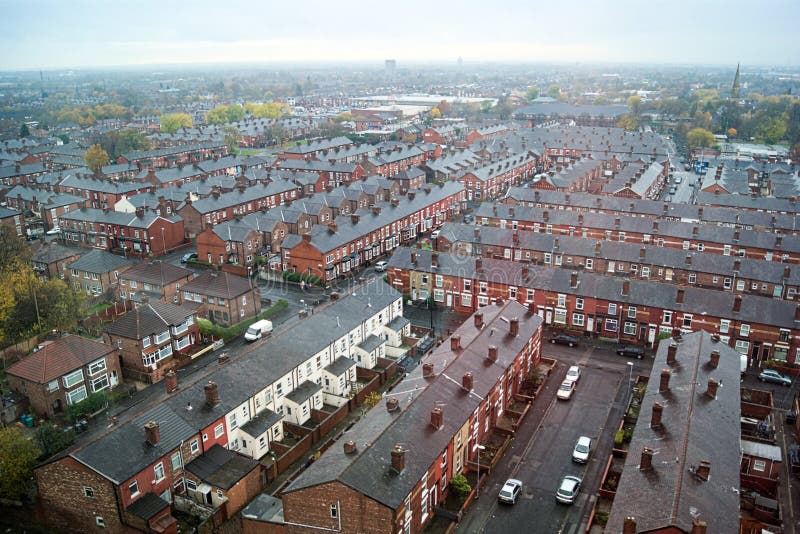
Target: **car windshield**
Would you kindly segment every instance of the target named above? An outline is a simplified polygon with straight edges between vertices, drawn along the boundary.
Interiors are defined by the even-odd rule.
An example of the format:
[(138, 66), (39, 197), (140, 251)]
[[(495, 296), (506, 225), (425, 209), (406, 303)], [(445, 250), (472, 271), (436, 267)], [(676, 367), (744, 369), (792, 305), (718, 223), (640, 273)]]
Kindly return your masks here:
[(500, 492), (501, 497), (502, 496), (507, 497), (511, 497), (512, 495), (511, 491), (509, 490), (505, 490), (505, 489)]
[(257, 335), (259, 333), (259, 329), (258, 329), (251, 327), (247, 329), (247, 334), (253, 335)]
[(568, 391), (571, 389), (571, 385), (569, 384), (562, 384), (559, 389), (561, 390)]
[(589, 450), (588, 446), (582, 444), (578, 444), (575, 448), (576, 451), (581, 453), (585, 453), (589, 451)]

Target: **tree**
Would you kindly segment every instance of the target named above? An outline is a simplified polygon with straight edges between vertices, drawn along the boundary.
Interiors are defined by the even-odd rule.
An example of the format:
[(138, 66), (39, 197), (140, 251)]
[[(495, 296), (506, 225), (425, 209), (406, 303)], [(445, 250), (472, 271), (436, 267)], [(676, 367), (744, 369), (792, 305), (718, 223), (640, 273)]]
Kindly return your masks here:
[(239, 144), (242, 138), (241, 134), (237, 128), (233, 126), (228, 125), (223, 127), (222, 130), (224, 140), (228, 148), (228, 152), (232, 154), (238, 152)]
[(29, 263), (31, 258), (31, 249), (24, 240), (16, 235), (16, 231), (11, 227), (7, 225), (0, 225), (0, 272), (6, 271), (18, 261), (23, 264)]
[(554, 84), (553, 84), (548, 88), (547, 95), (550, 97), (558, 100), (561, 95), (561, 91), (558, 85)]
[(448, 101), (443, 99), (436, 106), (442, 114), (444, 116), (450, 115), (452, 112), (452, 106)]
[(48, 457), (61, 451), (72, 445), (75, 440), (75, 432), (72, 430), (66, 431), (57, 427), (50, 422), (46, 422), (38, 427), (34, 434), (34, 439), (36, 444), (41, 451), (43, 456)]
[(638, 117), (640, 115), (641, 109), (642, 100), (640, 96), (636, 95), (631, 95), (627, 100), (627, 104), (631, 111), (631, 113), (634, 117)]
[(289, 114), (290, 110), (287, 105), (277, 102), (257, 103), (251, 102), (246, 104), (245, 109), (250, 115), (256, 118), (261, 118), (276, 119)]
[(429, 115), (431, 119), (436, 119), (441, 117), (441, 111), (436, 107), (435, 107), (430, 110)]
[(736, 128), (730, 128), (727, 130), (727, 134), (728, 138), (734, 138), (736, 137), (738, 132), (737, 132)]
[(623, 128), (628, 131), (635, 131), (639, 126), (639, 121), (635, 115), (631, 114), (622, 114), (617, 124), (617, 127)]
[(173, 133), (182, 128), (191, 128), (193, 125), (192, 117), (185, 113), (173, 113), (169, 114), (161, 115), (160, 128), (163, 133)]
[(24, 138), (30, 136), (30, 132), (29, 128), (27, 124), (23, 124), (20, 128), (19, 135), (20, 138)]
[(31, 485), (33, 470), (40, 452), (32, 442), (21, 434), (17, 427), (7, 427), (0, 429), (0, 496), (10, 499), (17, 500), (27, 493)]
[(227, 105), (219, 105), (208, 112), (205, 119), (207, 124), (221, 124), (239, 121), (244, 117), (245, 110), (238, 104), (231, 104)]
[(703, 148), (712, 146), (715, 141), (714, 135), (708, 130), (701, 128), (694, 128), (687, 133), (687, 143), (690, 147)]
[(771, 117), (764, 120), (757, 126), (755, 133), (756, 140), (759, 142), (770, 144), (776, 143), (784, 138), (787, 131), (787, 124), (785, 118), (781, 116), (777, 117)]
[(333, 121), (337, 123), (346, 122), (352, 122), (354, 119), (353, 115), (349, 112), (343, 112), (333, 117)]
[(539, 97), (540, 92), (538, 87), (536, 86), (532, 86), (527, 89), (525, 96), (527, 100), (532, 101)]
[(95, 174), (99, 174), (101, 168), (109, 163), (109, 157), (107, 152), (98, 144), (93, 144), (84, 154), (84, 160), (88, 168)]
[(101, 135), (99, 141), (100, 146), (110, 155), (113, 160), (124, 154), (135, 151), (148, 150), (151, 145), (149, 140), (140, 132), (133, 130), (111, 130)]
[(376, 392), (370, 392), (365, 398), (363, 402), (363, 406), (368, 410), (379, 404), (382, 398), (380, 394)]

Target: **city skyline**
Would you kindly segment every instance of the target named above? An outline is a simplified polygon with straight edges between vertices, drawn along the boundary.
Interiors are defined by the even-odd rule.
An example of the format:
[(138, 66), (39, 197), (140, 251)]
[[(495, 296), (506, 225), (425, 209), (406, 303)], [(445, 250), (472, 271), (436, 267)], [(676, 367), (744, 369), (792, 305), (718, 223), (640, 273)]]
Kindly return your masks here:
[(562, 5), (535, 5), (512, 0), (487, 11), (485, 4), (472, 1), (434, 6), (415, 0), (407, 1), (402, 8), (364, 5), (350, 1), (331, 3), (310, 1), (301, 14), (291, 5), (262, 5), (236, 0), (226, 3), (224, 12), (211, 1), (160, 3), (149, 0), (139, 3), (105, 3), (89, 0), (68, 4), (47, 0), (24, 2), (0, 0), (4, 16), (0, 24), (0, 42), (5, 53), (0, 61), (0, 70), (15, 70), (175, 64), (381, 62), (390, 57), (401, 63), (455, 62), (459, 56), (468, 62), (553, 63), (563, 62), (608, 63), (798, 65), (798, 47), (793, 38), (794, 25), (800, 18), (800, 3), (789, 0), (768, 0), (759, 12), (775, 15), (763, 24), (755, 24), (751, 5), (740, 1), (709, 0), (700, 3), (655, 1), (642, 11), (639, 1), (617, 0), (612, 5), (586, 0), (571, 3), (566, 10)]

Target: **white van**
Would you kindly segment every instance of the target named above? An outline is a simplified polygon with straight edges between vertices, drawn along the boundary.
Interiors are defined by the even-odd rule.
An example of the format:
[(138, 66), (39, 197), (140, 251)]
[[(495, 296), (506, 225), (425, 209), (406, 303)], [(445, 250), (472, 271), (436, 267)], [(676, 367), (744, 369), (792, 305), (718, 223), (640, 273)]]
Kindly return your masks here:
[(266, 320), (259, 320), (251, 325), (247, 330), (244, 335), (245, 340), (252, 342), (262, 338), (262, 336), (271, 334), (273, 327), (272, 321)]

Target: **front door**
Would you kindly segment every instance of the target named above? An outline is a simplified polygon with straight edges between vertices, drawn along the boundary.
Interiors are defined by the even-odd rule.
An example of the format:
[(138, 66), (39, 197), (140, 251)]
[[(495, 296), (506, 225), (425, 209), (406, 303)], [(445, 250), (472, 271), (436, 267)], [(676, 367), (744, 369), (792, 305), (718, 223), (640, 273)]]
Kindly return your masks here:
[(447, 293), (446, 298), (446, 306), (448, 307), (452, 307), (452, 295), (451, 293)]
[(654, 343), (656, 336), (656, 327), (654, 326), (650, 326), (648, 332), (648, 343), (652, 345)]
[(552, 317), (553, 313), (552, 310), (548, 309), (547, 311), (546, 309), (546, 321), (545, 319), (546, 324), (551, 324), (552, 322)]
[(594, 328), (594, 317), (592, 316), (588, 316), (586, 324), (586, 331), (588, 332), (592, 332)]

